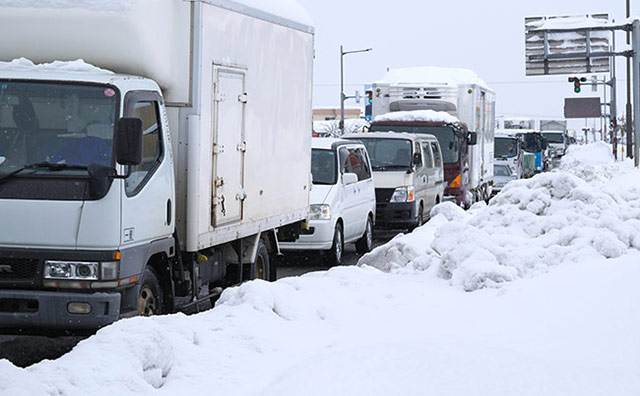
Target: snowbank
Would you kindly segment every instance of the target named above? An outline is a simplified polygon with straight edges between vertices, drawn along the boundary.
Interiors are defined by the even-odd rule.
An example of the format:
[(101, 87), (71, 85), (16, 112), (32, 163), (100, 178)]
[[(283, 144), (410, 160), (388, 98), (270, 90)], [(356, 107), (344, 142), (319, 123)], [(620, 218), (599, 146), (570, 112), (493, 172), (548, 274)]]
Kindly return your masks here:
[(388, 121), (412, 122), (410, 121), (431, 122), (458, 123), (459, 121), (457, 118), (445, 112), (429, 110), (415, 110), (413, 111), (402, 111), (392, 112), (376, 116), (374, 120), (377, 122)]
[(483, 80), (479, 78), (475, 72), (467, 69), (426, 66), (427, 67), (415, 67), (391, 69), (386, 73), (382, 80), (377, 82), (383, 83), (398, 84), (419, 84), (421, 85), (444, 84), (456, 86), (462, 84), (476, 84), (488, 88), (487, 84)]
[(605, 143), (583, 146), (573, 146), (563, 159), (559, 171), (537, 175), (533, 179), (512, 181), (488, 205), (478, 204), (467, 213), (450, 203), (444, 203), (432, 209), (433, 220), (412, 235), (398, 237), (386, 245), (379, 247), (360, 260), (360, 265), (367, 265), (389, 272), (428, 271), (436, 276), (447, 280), (453, 285), (467, 291), (490, 287), (498, 287), (504, 283), (546, 272), (552, 267), (569, 263), (579, 263), (599, 257), (616, 258), (640, 248), (640, 172), (626, 164), (615, 163)]
[(105, 69), (100, 68), (85, 62), (81, 59), (74, 61), (55, 61), (51, 63), (35, 64), (30, 60), (23, 58), (15, 59), (10, 62), (4, 62), (0, 61), (0, 69), (12, 71), (37, 71), (60, 72), (96, 73), (104, 73), (113, 74), (113, 72)]

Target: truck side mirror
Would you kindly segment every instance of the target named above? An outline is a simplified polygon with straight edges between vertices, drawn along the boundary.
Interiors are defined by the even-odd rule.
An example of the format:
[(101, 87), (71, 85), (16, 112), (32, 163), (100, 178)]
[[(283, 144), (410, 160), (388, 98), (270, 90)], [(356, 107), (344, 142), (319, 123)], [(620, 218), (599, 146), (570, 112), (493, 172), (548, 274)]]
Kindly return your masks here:
[(142, 161), (143, 132), (142, 127), (142, 120), (138, 118), (122, 118), (118, 120), (117, 124), (115, 140), (116, 152), (116, 160), (118, 164), (134, 166), (139, 165)]
[(476, 145), (477, 143), (477, 132), (469, 132), (468, 135), (468, 144), (471, 145)]
[(543, 150), (546, 150), (548, 147), (548, 141), (545, 139), (543, 139)]

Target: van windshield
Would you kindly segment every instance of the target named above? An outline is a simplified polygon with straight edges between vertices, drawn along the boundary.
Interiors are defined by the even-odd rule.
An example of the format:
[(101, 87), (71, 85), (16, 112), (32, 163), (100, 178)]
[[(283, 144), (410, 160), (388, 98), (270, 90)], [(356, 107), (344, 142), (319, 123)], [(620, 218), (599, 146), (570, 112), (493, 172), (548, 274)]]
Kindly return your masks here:
[(335, 151), (323, 149), (312, 149), (312, 159), (311, 163), (312, 179), (313, 184), (320, 185), (332, 185), (337, 183), (337, 164)]
[(116, 117), (117, 91), (107, 86), (37, 82), (0, 81), (0, 164), (0, 175), (8, 174), (31, 164), (53, 164), (57, 166), (41, 166), (29, 172), (16, 173), (18, 177), (28, 173), (38, 172), (58, 175), (62, 173), (86, 174), (86, 166), (95, 163), (107, 166), (112, 166), (114, 123)]
[(564, 143), (564, 135), (561, 133), (544, 133), (544, 137), (546, 138), (549, 143)]
[(404, 139), (367, 138), (366, 138), (359, 138), (358, 140), (362, 141), (366, 148), (369, 155), (373, 171), (389, 171), (406, 170), (411, 168), (412, 156), (412, 144), (410, 140)]
[(517, 150), (518, 140), (514, 138), (502, 137), (496, 137), (495, 140), (494, 158), (514, 158), (517, 154)]
[(385, 125), (379, 125), (373, 124), (370, 129), (371, 132), (377, 131), (388, 132), (388, 131), (412, 133), (413, 134), (431, 134), (436, 137), (440, 145), (442, 151), (444, 164), (458, 164), (460, 157), (460, 137), (454, 132), (453, 128), (446, 126), (429, 126), (407, 125), (395, 125), (391, 126)]

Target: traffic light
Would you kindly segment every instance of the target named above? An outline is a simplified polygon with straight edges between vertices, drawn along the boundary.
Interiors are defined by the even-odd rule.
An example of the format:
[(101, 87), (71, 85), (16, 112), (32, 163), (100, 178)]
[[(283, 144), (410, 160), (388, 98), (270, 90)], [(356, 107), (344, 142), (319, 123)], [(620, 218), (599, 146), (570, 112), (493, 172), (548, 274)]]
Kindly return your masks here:
[(371, 89), (365, 91), (366, 95), (365, 110), (365, 120), (370, 121), (371, 121), (372, 117), (372, 109), (373, 97), (373, 93)]
[(576, 93), (580, 93), (581, 91), (581, 82), (586, 82), (586, 77), (570, 77), (569, 76), (568, 81), (573, 83), (574, 85), (574, 92)]
[(373, 102), (373, 94), (372, 90), (368, 90), (367, 92), (366, 90), (367, 100), (367, 104), (372, 104)]

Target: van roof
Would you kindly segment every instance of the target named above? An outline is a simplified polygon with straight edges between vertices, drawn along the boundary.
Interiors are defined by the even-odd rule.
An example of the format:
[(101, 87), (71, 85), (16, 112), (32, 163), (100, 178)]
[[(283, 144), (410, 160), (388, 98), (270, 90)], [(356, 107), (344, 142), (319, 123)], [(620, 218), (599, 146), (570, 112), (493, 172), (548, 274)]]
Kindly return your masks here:
[(343, 145), (350, 145), (359, 144), (356, 142), (340, 138), (322, 137), (313, 137), (312, 140), (312, 145), (311, 143), (313, 149), (326, 149), (330, 150), (334, 149), (338, 146)]
[(363, 133), (342, 135), (344, 139), (364, 139), (368, 138), (391, 139), (398, 139), (421, 140), (433, 140), (437, 141), (437, 139), (434, 135), (430, 134), (415, 134), (403, 132), (395, 132), (391, 131), (387, 132), (369, 132)]

